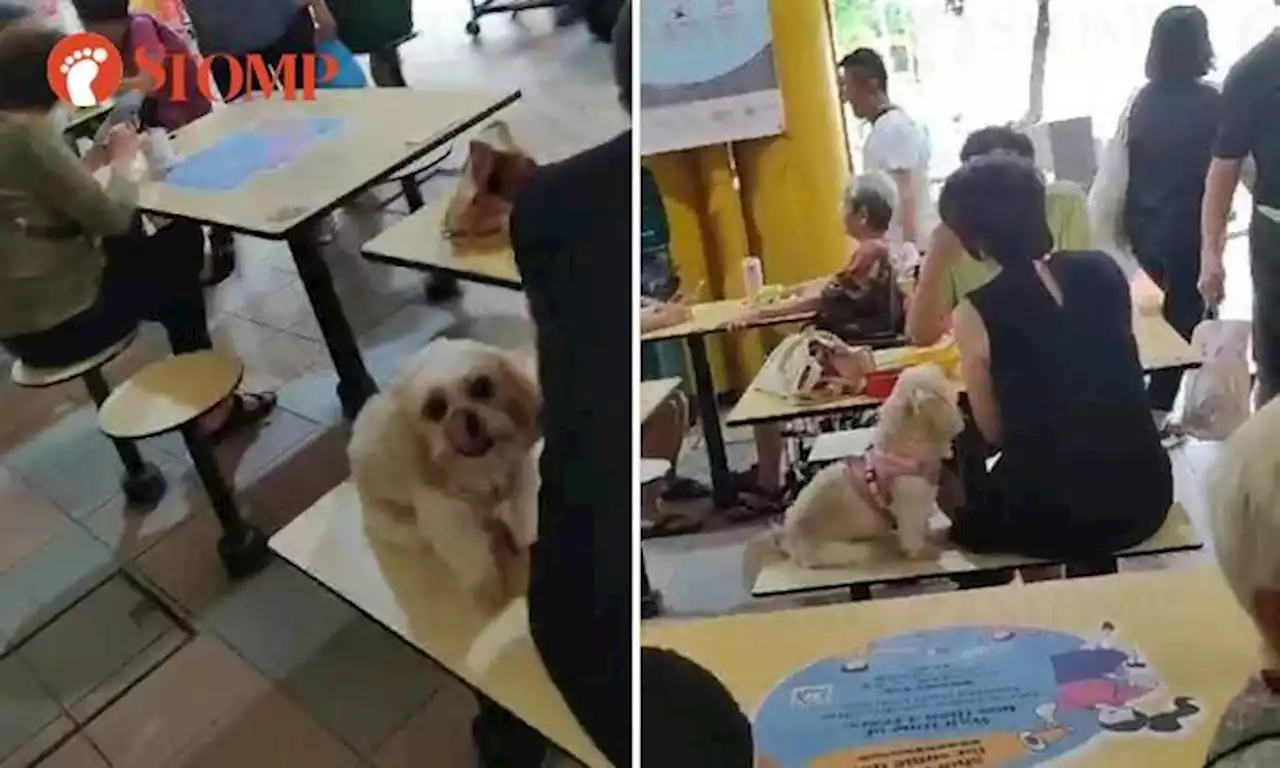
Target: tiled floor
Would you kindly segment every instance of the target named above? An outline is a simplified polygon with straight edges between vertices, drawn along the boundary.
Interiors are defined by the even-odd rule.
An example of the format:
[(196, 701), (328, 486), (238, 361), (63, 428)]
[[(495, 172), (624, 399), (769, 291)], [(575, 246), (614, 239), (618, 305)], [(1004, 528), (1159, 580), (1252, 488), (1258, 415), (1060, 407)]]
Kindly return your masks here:
[[(118, 489), (119, 460), (98, 432), (84, 392), (75, 385), (39, 391), (18, 389), (0, 380), (0, 768), (135, 768), (410, 768), (470, 768), (475, 764), (467, 726), (475, 705), (471, 695), (435, 666), (288, 566), (278, 563), (245, 583), (229, 584), (213, 552), (218, 530), (180, 443), (173, 438), (148, 441), (142, 451), (165, 472), (171, 488), (161, 504), (146, 515), (128, 507)], [(272, 244), (242, 239), (238, 272), (210, 295), (210, 315), (219, 347), (245, 360), (248, 387), (281, 389), (281, 410), (261, 432), (219, 449), (248, 515), (269, 531), (277, 530), (347, 475), (344, 432), (328, 359), (287, 250)], [(479, 44), (465, 36), (466, 3), (417, 1), (420, 37), (403, 48), (406, 75), (414, 87), (519, 85), (525, 98), (506, 115), (516, 136), (540, 161), (559, 159), (617, 134), (627, 124), (615, 98), (608, 50), (579, 29), (554, 31), (549, 11), (486, 18)], [(472, 285), (456, 310), (429, 308), (422, 299), (422, 276), (362, 261), (357, 247), (387, 221), (348, 219), (327, 254), (342, 300), (375, 378), (386, 382), (400, 358), (438, 334), (467, 335), (531, 353), (532, 339), (522, 295)], [(163, 336), (150, 329), (106, 373), (115, 382), (166, 351)], [(193, 629), (189, 633), (115, 572), (123, 565)], [(427, 195), (448, 193), (448, 181), (426, 187)]]

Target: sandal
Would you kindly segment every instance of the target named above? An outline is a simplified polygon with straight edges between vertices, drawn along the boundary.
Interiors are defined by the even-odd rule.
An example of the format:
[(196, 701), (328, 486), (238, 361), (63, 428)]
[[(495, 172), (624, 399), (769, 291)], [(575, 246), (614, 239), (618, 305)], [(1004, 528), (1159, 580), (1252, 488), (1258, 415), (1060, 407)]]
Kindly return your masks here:
[(785, 490), (769, 491), (757, 488), (746, 490), (741, 490), (738, 494), (739, 505), (724, 511), (725, 520), (737, 523), (757, 521), (763, 519), (772, 519), (781, 518), (785, 512), (787, 504)]
[(226, 418), (220, 425), (207, 433), (205, 437), (211, 445), (217, 445), (236, 433), (259, 427), (277, 406), (277, 396), (273, 393), (237, 393), (232, 396), (230, 409)]
[(677, 513), (663, 514), (652, 520), (643, 520), (641, 534), (642, 540), (695, 533), (701, 530), (703, 525), (701, 520), (696, 518)]
[(681, 476), (675, 476), (668, 479), (666, 488), (661, 497), (664, 501), (681, 502), (699, 500), (711, 496), (711, 490), (703, 483), (695, 479)]

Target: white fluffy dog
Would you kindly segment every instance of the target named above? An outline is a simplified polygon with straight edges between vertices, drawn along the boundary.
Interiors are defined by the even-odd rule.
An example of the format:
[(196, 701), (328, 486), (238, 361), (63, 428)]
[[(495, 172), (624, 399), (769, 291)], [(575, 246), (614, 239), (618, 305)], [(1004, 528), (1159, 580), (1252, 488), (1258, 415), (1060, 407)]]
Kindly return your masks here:
[(466, 588), (482, 603), (495, 607), (506, 603), (522, 590), (523, 575), (518, 571), (536, 534), (537, 458), (535, 447), (540, 438), (541, 396), (535, 381), (508, 352), (475, 341), (438, 339), (404, 362), (389, 391), (371, 398), (355, 421), (348, 452), (368, 531), (403, 546), (430, 546)]
[(934, 550), (928, 537), (930, 519), (935, 512), (942, 460), (952, 456), (952, 441), (964, 428), (954, 386), (936, 365), (923, 365), (904, 370), (888, 399), (882, 405), (874, 440), (868, 453), (823, 467), (803, 489), (786, 512), (783, 525), (757, 538), (748, 546), (745, 569), (751, 579), (767, 561), (782, 556), (805, 568), (846, 567), (866, 560), (872, 551), (864, 542), (894, 533), (905, 555), (915, 559), (933, 555)]

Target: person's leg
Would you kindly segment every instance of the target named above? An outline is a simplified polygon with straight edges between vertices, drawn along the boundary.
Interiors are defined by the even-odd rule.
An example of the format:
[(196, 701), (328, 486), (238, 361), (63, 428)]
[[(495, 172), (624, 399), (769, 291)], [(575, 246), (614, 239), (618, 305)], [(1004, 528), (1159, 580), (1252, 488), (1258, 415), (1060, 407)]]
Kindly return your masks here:
[[(1165, 295), (1162, 313), (1164, 318), (1183, 338), (1190, 340), (1192, 333), (1204, 316), (1204, 303), (1197, 286), (1199, 263), (1199, 249), (1197, 243), (1176, 253), (1166, 254), (1167, 267), (1162, 272), (1161, 278), (1157, 283)], [(1172, 409), (1182, 382), (1183, 374), (1178, 368), (1151, 373), (1148, 390), (1152, 410), (1168, 413)]]
[[(203, 234), (199, 225), (186, 222), (174, 222), (148, 236), (137, 226), (128, 234), (103, 239), (103, 248), (107, 260), (101, 292), (103, 304), (111, 316), (128, 316), (134, 320), (151, 320), (162, 325), (175, 355), (213, 349), (200, 275), (203, 261)], [(268, 394), (237, 394), (202, 418), (201, 426), (216, 440), (238, 430), (255, 426), (275, 408), (275, 396)]]
[(757, 450), (757, 461), (754, 481), (757, 489), (771, 493), (781, 492), (783, 481), (784, 438), (780, 426), (771, 423), (758, 425), (753, 429)]
[(379, 87), (405, 87), (407, 84), (403, 74), (401, 58), (398, 49), (394, 48), (370, 53), (370, 66), (373, 82)]
[(1258, 370), (1258, 381), (1255, 406), (1259, 409), (1280, 392), (1280, 224), (1255, 211), (1250, 228), (1250, 256), (1254, 295), (1253, 308), (1254, 324), (1253, 348)]

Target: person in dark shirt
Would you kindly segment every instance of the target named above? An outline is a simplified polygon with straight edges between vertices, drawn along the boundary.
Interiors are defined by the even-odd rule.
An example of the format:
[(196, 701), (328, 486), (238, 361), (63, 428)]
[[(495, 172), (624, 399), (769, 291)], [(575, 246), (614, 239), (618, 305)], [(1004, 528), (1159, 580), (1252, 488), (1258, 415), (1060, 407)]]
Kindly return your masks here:
[[(538, 539), (531, 549), (529, 616), (531, 635), (550, 676), (585, 731), (616, 768), (631, 766), (632, 625), (637, 608), (632, 589), (634, 542), (637, 524), (631, 513), (640, 488), (634, 475), (635, 320), (632, 197), (637, 165), (630, 131), (562, 162), (540, 168), (517, 199), (511, 218), (512, 243), (537, 335), (539, 377), (544, 397)], [(698, 731), (665, 718), (687, 716), (660, 711), (644, 725), (661, 742), (667, 734), (674, 765), (750, 768), (749, 724), (713, 676), (687, 672), (694, 664), (671, 654), (645, 652), (641, 675), (672, 700), (718, 702), (719, 710), (700, 715), (717, 724), (698, 740)], [(622, 104), (629, 111), (631, 100), (631, 5), (623, 5), (614, 34), (615, 74)], [(500, 757), (490, 764), (515, 767), (516, 761)], [(728, 763), (720, 755), (745, 756)], [(725, 751), (728, 741), (738, 749)]]
[[(1146, 65), (1147, 83), (1136, 95), (1126, 127), (1130, 174), (1124, 201), (1122, 227), (1141, 267), (1164, 292), (1163, 316), (1187, 340), (1204, 315), (1204, 304), (1197, 287), (1201, 235), (1199, 211), (1221, 112), (1221, 96), (1217, 89), (1202, 80), (1213, 67), (1214, 57), (1205, 14), (1195, 6), (1175, 6), (1162, 12), (1154, 24)], [(1172, 369), (1151, 374), (1148, 390), (1152, 409), (1163, 415), (1171, 411), (1181, 382), (1182, 370)]]
[(954, 329), (968, 401), (983, 442), (1001, 453), (987, 477), (966, 476), (966, 506), (954, 516), (950, 538), (974, 552), (1017, 554), (1084, 565), (1104, 564), (1111, 555), (1146, 540), (1162, 526), (1172, 501), (1172, 469), (1148, 410), (1142, 369), (1133, 332), (1129, 286), (1119, 266), (1102, 251), (1052, 252), (1052, 238), (1044, 218), (1044, 186), (1034, 165), (1020, 158), (993, 156), (972, 160), (948, 178), (939, 200), (942, 220), (969, 252), (1000, 266), (993, 279), (968, 294), (955, 311)]
[(1280, 127), (1280, 28), (1257, 45), (1230, 70), (1223, 89), (1223, 116), (1213, 148), (1213, 159), (1207, 175), (1203, 202), (1200, 289), (1207, 305), (1217, 306), (1224, 297), (1225, 274), (1223, 262), (1227, 223), (1234, 193), (1251, 155), (1257, 170), (1252, 184), (1254, 209), (1250, 227), (1250, 260), (1254, 294), (1253, 309), (1253, 346), (1258, 373), (1257, 403), (1259, 407), (1280, 391)]

